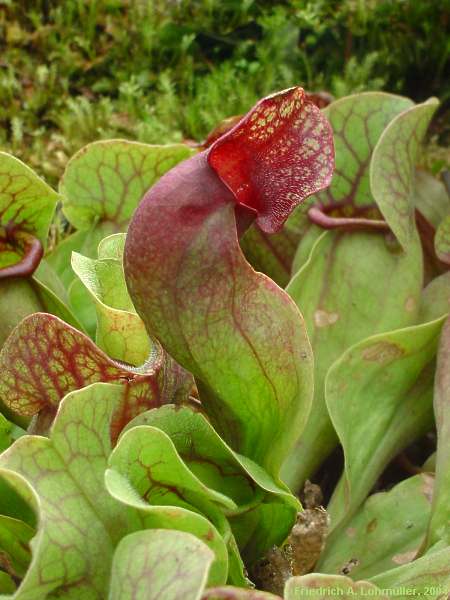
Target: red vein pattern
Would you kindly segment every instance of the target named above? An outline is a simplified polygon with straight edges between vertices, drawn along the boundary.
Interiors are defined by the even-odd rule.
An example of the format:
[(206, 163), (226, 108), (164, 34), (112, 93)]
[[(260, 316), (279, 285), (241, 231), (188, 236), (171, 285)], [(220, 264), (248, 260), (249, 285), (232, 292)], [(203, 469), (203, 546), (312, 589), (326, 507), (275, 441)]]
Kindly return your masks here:
[(62, 398), (69, 392), (99, 382), (123, 384), (123, 401), (116, 412), (112, 427), (112, 436), (114, 440), (128, 421), (141, 412), (188, 396), (193, 379), (160, 348), (155, 348), (148, 362), (139, 370), (113, 361), (85, 335), (56, 317), (45, 313), (34, 313), (19, 324), (5, 343), (0, 353), (0, 398), (10, 410), (24, 416), (38, 415), (42, 423), (48, 424), (52, 419)]
[(334, 166), (333, 134), (330, 125), (320, 110), (311, 102), (307, 100), (303, 89), (296, 87), (263, 99), (233, 128), (213, 143), (208, 152), (208, 162), (226, 186), (232, 191), (238, 203), (256, 212), (256, 222), (265, 233), (278, 232), (294, 208), (309, 196), (325, 188), (330, 184)]

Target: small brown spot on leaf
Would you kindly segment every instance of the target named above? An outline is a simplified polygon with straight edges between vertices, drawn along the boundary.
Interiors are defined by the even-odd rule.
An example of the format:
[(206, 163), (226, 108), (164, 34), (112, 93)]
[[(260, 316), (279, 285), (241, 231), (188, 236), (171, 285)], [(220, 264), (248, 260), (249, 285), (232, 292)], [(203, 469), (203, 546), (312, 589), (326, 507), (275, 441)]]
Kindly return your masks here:
[(395, 359), (400, 357), (404, 354), (404, 350), (395, 344), (388, 342), (384, 341), (380, 341), (370, 346), (364, 350), (362, 354), (363, 358), (368, 361), (372, 361), (382, 363), (389, 362)]
[(401, 565), (409, 563), (414, 560), (415, 557), (417, 553), (417, 550), (418, 549), (399, 554), (395, 555), (392, 557), (392, 561), (396, 564)]
[(356, 528), (348, 528), (346, 531), (347, 536), (351, 538), (354, 538), (356, 534)]
[(408, 297), (405, 303), (405, 308), (407, 312), (412, 312), (415, 310), (416, 306), (416, 302), (415, 298), (411, 297)]
[(320, 328), (325, 327), (332, 325), (337, 322), (339, 318), (339, 314), (334, 312), (328, 312), (320, 309), (314, 312), (314, 321), (316, 326)]
[(432, 502), (434, 485), (434, 476), (428, 473), (423, 473), (422, 476), (423, 483), (422, 486), (422, 492), (430, 503)]
[(372, 519), (368, 524), (366, 528), (367, 533), (369, 533), (373, 532), (376, 528), (378, 523), (376, 518), (374, 519)]

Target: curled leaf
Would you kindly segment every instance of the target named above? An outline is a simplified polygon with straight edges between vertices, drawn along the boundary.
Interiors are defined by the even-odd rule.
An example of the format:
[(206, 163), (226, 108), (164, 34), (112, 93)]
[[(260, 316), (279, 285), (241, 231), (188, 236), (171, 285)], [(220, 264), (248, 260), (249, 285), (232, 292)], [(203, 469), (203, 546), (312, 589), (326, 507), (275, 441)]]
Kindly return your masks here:
[(408, 247), (414, 235), (414, 202), (413, 191), (416, 162), (430, 121), (438, 105), (437, 99), (431, 99), (424, 103), (416, 105), (406, 110), (393, 119), (380, 138), (374, 151), (370, 169), (370, 177), (371, 189), (378, 206), (396, 237), (404, 249)]
[(183, 144), (162, 146), (145, 144), (123, 140), (105, 140), (89, 144), (76, 153), (68, 163), (60, 184), (60, 192), (63, 198), (63, 210), (70, 223), (80, 230), (88, 230), (91, 226), (109, 223), (114, 231), (124, 231), (133, 212), (145, 192), (161, 176), (179, 162), (193, 155), (193, 151)]
[(226, 513), (241, 552), (252, 561), (261, 556), (272, 546), (283, 542), (291, 529), (300, 506), (297, 500), (285, 488), (280, 486), (261, 467), (237, 454), (221, 439), (204, 416), (190, 407), (167, 405), (156, 410), (151, 410), (141, 414), (128, 424), (127, 430), (143, 425), (149, 425), (163, 431), (169, 436), (182, 460), (203, 484), (234, 501), (234, 508), (228, 507)]
[[(388, 236), (361, 231), (345, 232), (338, 230), (325, 232), (312, 226), (299, 245), (298, 255), (303, 264), (293, 277), (286, 289), (304, 316), (315, 359), (315, 397), (307, 425), (283, 468), (282, 474), (286, 482), (294, 489), (300, 489), (305, 480), (312, 476), (322, 461), (338, 443), (326, 404), (325, 389), (325, 379), (330, 368), (346, 349), (368, 336), (402, 326), (409, 326), (416, 322), (420, 303), (422, 280), (421, 248), (418, 238), (410, 246), (408, 252), (399, 252), (397, 244)], [(345, 414), (347, 397), (340, 396), (340, 405)], [(390, 293), (386, 294), (385, 285), (389, 286)]]
[(198, 600), (207, 580), (208, 572), (214, 557), (213, 553), (202, 542), (192, 535), (184, 532), (154, 529), (132, 533), (121, 540), (114, 555), (109, 600)]
[(246, 116), (229, 131), (213, 143), (208, 152), (208, 162), (228, 188), (232, 191), (238, 203), (256, 212), (256, 222), (265, 233), (272, 233), (278, 231), (293, 209), (306, 198), (329, 185), (334, 166), (334, 155), (331, 128), (317, 107), (305, 97), (304, 91), (300, 88), (291, 88), (261, 100)]
[[(77, 253), (72, 253), (72, 266), (75, 272), (88, 291), (95, 304), (97, 317), (96, 338), (97, 345), (113, 358), (122, 361), (135, 365), (140, 365), (146, 360), (150, 353), (151, 343), (142, 321), (134, 309), (126, 287), (122, 264), (122, 256), (113, 259), (100, 253), (109, 248), (105, 242), (99, 253), (99, 258), (94, 260)], [(123, 234), (117, 234), (109, 237), (114, 238)], [(113, 252), (118, 249), (116, 243)], [(124, 240), (121, 243), (123, 249)]]
[(333, 365), (328, 373), (326, 383), (326, 399), (331, 418), (343, 446), (345, 457), (345, 472), (335, 491), (328, 508), (335, 537), (340, 536), (339, 524), (348, 520), (362, 502), (389, 461), (410, 443), (428, 431), (432, 424), (432, 407), (434, 363), (439, 337), (445, 316), (431, 322), (369, 337), (348, 349)]
[[(274, 130), (267, 115), (265, 134), (262, 124), (258, 125), (267, 155), (279, 148), (292, 129), (292, 142), (309, 139), (309, 114), (316, 114), (311, 107), (302, 118), (304, 104), (301, 91), (291, 90), (270, 98), (210, 148), (210, 154), (200, 153), (171, 170), (146, 194), (131, 222), (125, 246), (124, 267), (130, 296), (150, 335), (158, 340), (176, 360), (196, 377), (202, 403), (217, 430), (234, 449), (264, 466), (273, 476), (303, 427), (311, 400), (311, 355), (301, 315), (289, 297), (271, 280), (253, 270), (242, 255), (237, 238), (237, 226), (241, 231), (248, 223), (249, 214), (236, 209), (236, 198), (207, 163), (217, 148), (219, 163), (227, 154), (231, 162), (225, 166), (228, 174), (234, 159), (229, 152), (242, 133), (242, 148), (251, 135), (251, 117), (267, 107), (274, 120)], [(326, 135), (318, 144), (317, 155), (306, 146), (305, 151), (311, 161), (315, 155), (319, 171), (324, 158), (331, 160), (332, 148)], [(260, 183), (262, 197), (269, 188), (267, 179), (260, 182), (257, 175), (264, 160), (252, 172), (246, 171), (253, 188)], [(287, 189), (292, 181), (275, 160), (273, 171), (282, 186), (284, 176)], [(222, 172), (222, 165), (213, 161), (215, 170)], [(237, 178), (242, 175), (242, 166), (236, 165)], [(253, 165), (249, 153), (250, 143), (245, 152)], [(299, 129), (303, 123), (305, 131)]]
[(45, 247), (49, 227), (59, 195), (54, 191), (26, 165), (16, 158), (0, 151), (0, 225), (4, 227), (9, 225), (35, 236)]
[(159, 347), (155, 345), (149, 360), (140, 371), (112, 360), (85, 335), (52, 315), (37, 313), (26, 318), (13, 332), (0, 352), (0, 399), (13, 412), (26, 416), (39, 415), (38, 420), (44, 431), (55, 415), (60, 401), (70, 391), (82, 388), (96, 382), (113, 382), (122, 384), (123, 400), (116, 414), (112, 434), (114, 439), (128, 421), (141, 411), (172, 401), (179, 393), (182, 397), (190, 392), (191, 378), (176, 365)]

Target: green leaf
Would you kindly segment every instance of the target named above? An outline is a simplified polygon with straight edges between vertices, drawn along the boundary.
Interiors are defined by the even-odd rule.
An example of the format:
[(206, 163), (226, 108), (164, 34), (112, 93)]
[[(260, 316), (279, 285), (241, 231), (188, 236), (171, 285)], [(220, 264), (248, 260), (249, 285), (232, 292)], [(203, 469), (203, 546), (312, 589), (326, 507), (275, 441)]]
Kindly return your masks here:
[(282, 476), (292, 489), (299, 489), (307, 478), (311, 477), (322, 461), (338, 443), (325, 402), (325, 380), (328, 370), (347, 348), (368, 336), (395, 328), (411, 325), (416, 322), (419, 307), (422, 283), (422, 264), (420, 243), (417, 237), (406, 253), (399, 250), (397, 244), (387, 235), (380, 233), (333, 231), (324, 232), (313, 226), (299, 245), (299, 254), (304, 254), (303, 243), (308, 249), (311, 243), (310, 238), (316, 240), (308, 258), (286, 288), (304, 316), (315, 359), (315, 388), (314, 401), (307, 425), (282, 471)]
[(32, 285), (28, 279), (22, 278), (10, 278), (0, 281), (0, 349), (13, 330), (24, 318), (33, 313), (45, 310), (37, 291), (36, 287)]
[(52, 315), (38, 313), (25, 318), (8, 339), (0, 353), (0, 399), (11, 411), (24, 416), (40, 415), (35, 425), (37, 431), (45, 431), (55, 414), (60, 401), (67, 393), (96, 382), (113, 382), (121, 384), (122, 400), (115, 417), (112, 435), (114, 440), (125, 424), (141, 411), (169, 402), (187, 398), (192, 385), (192, 377), (183, 370), (156, 343), (148, 360), (141, 369), (134, 369), (111, 359), (85, 335)]
[(63, 239), (46, 255), (46, 259), (50, 266), (54, 269), (66, 290), (74, 278), (74, 274), (70, 264), (72, 252), (77, 251), (81, 252), (85, 243), (90, 245), (90, 241), (94, 227), (87, 231), (76, 231)]
[(371, 583), (366, 581), (359, 581), (355, 582), (350, 578), (340, 575), (328, 575), (317, 573), (312, 573), (307, 575), (292, 578), (288, 580), (285, 587), (284, 600), (298, 600), (306, 596), (311, 596), (318, 600), (322, 600), (337, 596), (346, 600), (364, 600), (368, 597), (374, 597), (386, 600), (388, 596), (383, 595), (381, 590)]
[(113, 234), (102, 239), (98, 247), (98, 259), (109, 259), (116, 260), (122, 262), (123, 260), (124, 249), (126, 240), (126, 234), (124, 233)]
[(421, 213), (435, 230), (450, 211), (450, 200), (443, 182), (426, 171), (418, 168), (415, 173), (414, 200), (415, 206)]
[(11, 435), (12, 425), (0, 412), (0, 454), (4, 450), (11, 444), (12, 439)]
[(438, 277), (434, 278), (423, 290), (419, 316), (419, 322), (425, 322), (433, 320), (450, 312), (450, 272), (446, 272)]
[(223, 584), (227, 573), (226, 548), (223, 540), (206, 518), (199, 514), (174, 506), (149, 506), (133, 492), (130, 485), (121, 487), (122, 494), (132, 498), (132, 504), (118, 501), (114, 494), (110, 495), (105, 487), (105, 473), (111, 449), (110, 431), (115, 412), (121, 399), (121, 387), (108, 384), (96, 384), (67, 395), (61, 404), (49, 438), (37, 436), (24, 436), (0, 456), (1, 477), (39, 514), (39, 529), (32, 543), (32, 560), (15, 599), (40, 600), (44, 597), (62, 595), (68, 599), (94, 599), (104, 597), (109, 585), (114, 551), (120, 540), (128, 534), (144, 528), (173, 529), (190, 532), (217, 551), (210, 578), (211, 584)]
[(32, 509), (16, 491), (13, 487), (0, 477), (0, 515), (8, 516), (17, 520), (23, 521), (32, 528), (36, 528), (36, 516)]
[(443, 262), (450, 264), (450, 213), (443, 220), (440, 224), (436, 232), (435, 239), (435, 247), (436, 253), (439, 259)]
[(163, 431), (170, 437), (183, 461), (196, 476), (208, 487), (232, 499), (236, 505), (235, 510), (228, 509), (226, 513), (242, 553), (253, 560), (261, 556), (272, 546), (283, 542), (293, 526), (297, 512), (301, 508), (296, 498), (279, 485), (257, 464), (233, 452), (219, 436), (202, 414), (188, 407), (167, 405), (161, 408), (143, 413), (128, 424), (127, 430), (140, 425), (150, 425)]
[[(137, 493), (131, 482), (112, 469), (108, 469), (105, 474), (105, 482), (108, 493), (129, 511), (129, 520), (134, 530), (159, 528), (168, 529), (173, 529), (193, 534), (205, 543), (215, 554), (215, 559), (210, 571), (209, 580), (210, 585), (220, 585), (226, 581), (229, 563), (226, 542), (223, 537), (226, 530), (219, 532), (215, 525), (203, 515), (189, 508), (178, 506), (178, 501), (176, 506), (151, 505)], [(220, 529), (220, 513), (209, 504), (208, 518), (213, 517)], [(205, 504), (201, 507), (205, 509)]]
[(108, 600), (199, 600), (207, 579), (208, 574), (214, 555), (200, 540), (189, 534), (177, 531), (157, 530), (148, 530), (128, 535), (120, 542), (114, 556), (110, 589)]
[(70, 223), (79, 230), (88, 230), (92, 225), (107, 222), (112, 224), (116, 231), (125, 231), (132, 214), (145, 192), (167, 171), (181, 161), (193, 155), (195, 151), (185, 145), (179, 144), (163, 146), (156, 146), (122, 140), (106, 140), (89, 144), (74, 155), (68, 163), (60, 184), (60, 192), (63, 197), (63, 211)]
[(109, 468), (118, 473), (133, 486), (137, 494), (153, 505), (169, 505), (195, 506), (197, 498), (216, 503), (224, 509), (232, 510), (237, 507), (230, 498), (204, 485), (190, 470), (182, 460), (169, 436), (159, 429), (147, 426), (136, 426), (124, 433), (110, 456)]
[(29, 542), (35, 533), (34, 529), (22, 521), (4, 515), (0, 515), (0, 565), (16, 577), (23, 577), (29, 565), (31, 554), (29, 546)]
[[(371, 582), (380, 588), (389, 590), (389, 596), (405, 597), (405, 590), (415, 591), (415, 595), (424, 595), (431, 600), (438, 600), (446, 597), (450, 588), (450, 572), (449, 568), (450, 560), (450, 546), (443, 549), (431, 551), (424, 556), (410, 563), (380, 574), (370, 579)], [(406, 592), (408, 597), (413, 594)]]
[(95, 339), (96, 335), (97, 321), (95, 306), (88, 291), (79, 279), (73, 279), (68, 288), (69, 303), (78, 320), (82, 323), (83, 329), (88, 334), (91, 339)]
[(124, 267), (130, 296), (150, 335), (159, 340), (171, 355), (196, 378), (201, 402), (217, 431), (234, 450), (252, 459), (276, 478), (282, 462), (304, 426), (312, 399), (312, 356), (302, 317), (289, 297), (268, 277), (254, 271), (242, 254), (237, 240), (253, 219), (266, 232), (278, 232), (294, 208), (307, 197), (330, 184), (334, 159), (329, 125), (318, 109), (306, 100), (302, 89), (292, 88), (261, 100), (229, 133), (215, 141), (209, 149), (178, 165), (149, 190), (135, 213), (128, 232), (124, 256)]
[(252, 502), (256, 496), (262, 496), (255, 488), (255, 484), (265, 493), (272, 494), (282, 497), (297, 510), (301, 507), (294, 497), (286, 489), (275, 482), (272, 477), (254, 462), (234, 452), (220, 437), (203, 414), (187, 406), (175, 406), (169, 404), (158, 409), (148, 411), (139, 415), (128, 424), (126, 431), (139, 425), (149, 425), (164, 431), (172, 440), (178, 452), (193, 473), (209, 487), (233, 499), (237, 506), (244, 506)]
[(420, 549), (425, 535), (430, 514), (434, 479), (430, 474), (422, 473), (401, 482), (388, 492), (378, 493), (369, 497), (338, 537), (326, 546), (324, 553), (316, 567), (320, 572), (340, 574), (346, 566), (351, 565), (351, 578), (367, 579), (383, 572), (414, 560)]
[[(425, 433), (432, 425), (432, 400), (436, 350), (444, 318), (435, 321), (370, 337), (348, 349), (329, 371), (326, 382), (326, 396), (329, 413), (344, 449), (345, 461), (345, 472), (335, 491), (328, 507), (333, 529), (337, 527), (345, 517), (345, 523), (360, 505), (388, 462), (405, 446)], [(337, 529), (334, 534), (337, 538), (339, 534)]]
[(438, 353), (434, 393), (434, 408), (437, 433), (436, 474), (436, 483), (433, 497), (432, 512), (427, 538), (427, 544), (428, 548), (440, 540), (444, 540), (450, 546), (450, 319), (448, 319), (443, 328)]
[(85, 257), (77, 253), (72, 254), (72, 265), (73, 269), (84, 285), (95, 302), (97, 317), (96, 342), (110, 357), (135, 365), (141, 365), (151, 352), (151, 343), (142, 321), (135, 311), (127, 290), (123, 271), (122, 258), (103, 258), (96, 260)]
[(413, 101), (403, 97), (379, 92), (369, 92), (360, 94), (355, 94), (338, 100), (330, 104), (323, 112), (328, 118), (333, 129), (336, 158), (335, 159), (335, 170), (330, 187), (324, 192), (320, 193), (316, 197), (322, 204), (327, 205), (333, 203), (344, 202), (355, 206), (373, 204), (373, 199), (370, 187), (369, 174), (369, 168), (373, 151), (381, 135), (390, 122), (399, 114), (413, 106)]
[(9, 595), (2, 595), (5, 594), (12, 594), (16, 591), (16, 586), (12, 578), (8, 574), (3, 571), (0, 571), (0, 595), (1, 593), (0, 600), (7, 600), (13, 597)]
[(27, 500), (32, 502), (39, 515), (39, 529), (32, 546), (33, 560), (16, 596), (17, 600), (41, 600), (51, 594), (64, 593), (66, 598), (95, 598), (103, 595), (108, 581), (114, 547), (127, 530), (125, 516), (122, 509), (105, 491), (103, 478), (110, 449), (110, 423), (120, 389), (101, 384), (69, 395), (62, 404), (49, 439), (36, 436), (24, 436), (0, 456), (1, 475)]
[(11, 223), (22, 230), (32, 234), (45, 246), (47, 241), (48, 231), (59, 196), (39, 177), (28, 167), (18, 159), (4, 152), (0, 152), (0, 226), (5, 226)]
[(385, 218), (391, 229), (404, 249), (407, 249), (414, 236), (414, 199), (413, 195), (415, 168), (421, 146), (430, 121), (439, 103), (437, 99), (432, 98), (426, 102), (412, 107), (398, 115), (384, 131), (374, 150), (370, 170), (370, 183), (372, 192), (378, 206)]
[[(163, 341), (164, 345), (175, 358), (195, 375), (203, 404), (216, 429), (234, 449), (262, 465), (273, 475), (277, 473), (280, 462), (302, 429), (311, 401), (312, 372), (311, 353), (302, 318), (295, 305), (278, 286), (265, 276), (255, 272), (244, 258), (238, 244), (233, 204), (227, 203), (220, 208), (208, 207), (209, 218), (193, 224), (188, 236), (173, 223), (174, 230), (179, 232), (175, 240), (161, 241), (163, 229), (155, 222), (145, 240), (135, 240), (139, 244), (149, 244), (145, 251), (134, 248), (133, 260), (140, 261), (145, 256), (145, 264), (133, 267), (133, 275), (127, 274), (127, 281), (133, 301), (150, 334)], [(139, 294), (135, 289), (139, 280)]]

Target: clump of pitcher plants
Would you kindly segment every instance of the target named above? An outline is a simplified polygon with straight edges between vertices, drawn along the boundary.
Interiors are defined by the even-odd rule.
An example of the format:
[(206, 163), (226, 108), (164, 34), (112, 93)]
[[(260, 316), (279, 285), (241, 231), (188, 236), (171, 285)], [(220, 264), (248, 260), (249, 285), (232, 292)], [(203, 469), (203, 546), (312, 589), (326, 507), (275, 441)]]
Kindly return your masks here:
[(261, 100), (250, 112), (220, 125), (202, 144), (154, 146), (122, 140), (106, 140), (87, 145), (69, 161), (57, 193), (15, 157), (0, 152), (0, 452), (0, 599), (295, 600), (305, 595), (361, 598), (420, 595), (443, 599), (450, 591), (450, 202), (444, 183), (423, 167), (427, 129), (439, 102), (433, 98), (421, 104), (388, 93), (361, 93), (332, 102), (294, 87)]

